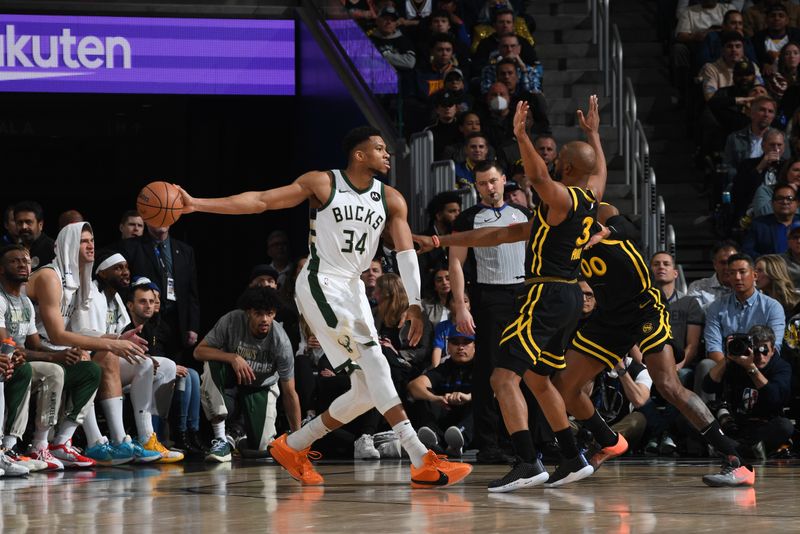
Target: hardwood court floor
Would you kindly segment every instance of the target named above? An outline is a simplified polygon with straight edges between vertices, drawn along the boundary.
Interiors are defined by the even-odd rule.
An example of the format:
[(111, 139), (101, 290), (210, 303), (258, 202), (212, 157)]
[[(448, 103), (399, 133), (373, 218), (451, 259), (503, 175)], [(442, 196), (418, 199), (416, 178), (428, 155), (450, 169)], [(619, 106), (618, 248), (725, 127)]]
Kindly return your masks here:
[(301, 487), (273, 464), (253, 461), (212, 466), (196, 463), (169, 465), (104, 468), (93, 471), (32, 475), (25, 479), (0, 479), (3, 533), (55, 532), (159, 534), (163, 532), (234, 533), (258, 532), (295, 533), (416, 533), (603, 532), (635, 533), (666, 532), (739, 532), (760, 533), (800, 532), (800, 461), (794, 460), (758, 466), (755, 488), (708, 488), (701, 483), (701, 475), (719, 469), (711, 462), (626, 459), (609, 463), (590, 478), (562, 489), (534, 488), (497, 496), (486, 492), (486, 482), (506, 472), (503, 466), (477, 466), (466, 482), (445, 490), (410, 490), (408, 464), (397, 461), (342, 463), (323, 463), (318, 468), (327, 481), (324, 487)]

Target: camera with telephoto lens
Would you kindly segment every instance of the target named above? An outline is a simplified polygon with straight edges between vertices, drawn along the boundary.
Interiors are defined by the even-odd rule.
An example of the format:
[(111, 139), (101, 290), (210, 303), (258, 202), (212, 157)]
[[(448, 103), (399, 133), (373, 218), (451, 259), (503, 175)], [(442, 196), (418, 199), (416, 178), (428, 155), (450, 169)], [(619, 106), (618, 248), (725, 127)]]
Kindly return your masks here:
[(746, 356), (748, 352), (753, 350), (754, 345), (752, 336), (740, 333), (734, 333), (728, 342), (727, 347), (728, 355), (738, 357)]

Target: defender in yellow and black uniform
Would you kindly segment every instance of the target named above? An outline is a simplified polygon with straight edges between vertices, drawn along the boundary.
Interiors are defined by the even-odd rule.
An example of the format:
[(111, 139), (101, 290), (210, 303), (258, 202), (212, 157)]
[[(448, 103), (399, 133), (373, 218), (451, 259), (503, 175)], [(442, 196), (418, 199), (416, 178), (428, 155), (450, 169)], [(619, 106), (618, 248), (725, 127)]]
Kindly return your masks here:
[(613, 369), (635, 344), (643, 355), (659, 352), (672, 340), (666, 299), (660, 289), (654, 286), (648, 263), (630, 237), (634, 231), (630, 222), (620, 215), (609, 219), (611, 235), (588, 249), (584, 249), (580, 264), (582, 275), (594, 292), (597, 308), (590, 318), (575, 334), (570, 343), (570, 348), (598, 360)]
[(566, 219), (557, 226), (549, 226), (546, 221), (546, 215), (541, 208), (534, 213), (526, 254), (526, 283), (522, 293), (517, 296), (518, 316), (503, 332), (499, 343), (505, 350), (497, 366), (511, 370), (521, 376), (528, 370), (547, 377), (557, 370), (565, 367), (564, 351), (581, 315), (583, 295), (576, 281), (580, 271), (582, 249), (589, 240), (596, 216), (597, 202), (592, 192), (578, 187), (567, 187), (573, 202)]

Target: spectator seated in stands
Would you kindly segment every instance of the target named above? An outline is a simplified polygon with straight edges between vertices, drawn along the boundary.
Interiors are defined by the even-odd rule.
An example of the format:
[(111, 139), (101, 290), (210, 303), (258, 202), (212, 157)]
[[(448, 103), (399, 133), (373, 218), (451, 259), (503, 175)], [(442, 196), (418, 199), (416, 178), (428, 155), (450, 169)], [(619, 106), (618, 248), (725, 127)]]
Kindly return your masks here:
[(796, 192), (800, 186), (800, 160), (794, 159), (784, 163), (777, 181), (773, 185), (768, 185), (766, 181), (759, 186), (754, 195), (748, 213), (754, 217), (758, 217), (772, 213), (772, 199), (775, 188), (779, 185), (790, 185)]
[[(461, 197), (458, 193), (447, 191), (438, 194), (430, 201), (426, 209), (429, 217), (429, 225), (422, 233), (423, 235), (438, 236), (446, 235), (452, 232), (453, 223), (461, 212)], [(428, 293), (435, 292), (433, 283), (435, 273), (444, 266), (448, 266), (448, 249), (444, 247), (439, 247), (418, 256), (421, 278), (426, 285), (422, 288)], [(438, 320), (431, 319), (433, 325), (437, 324)]]
[(19, 241), (29, 252), (32, 264), (32, 271), (52, 262), (55, 257), (54, 247), (55, 241), (43, 232), (44, 224), (44, 213), (42, 207), (38, 203), (30, 201), (23, 201), (15, 205), (13, 209), (16, 232)]
[(790, 230), (788, 236), (787, 251), (780, 255), (780, 256), (786, 264), (790, 278), (796, 288), (800, 288), (800, 227), (797, 227)]
[(591, 398), (601, 417), (611, 426), (612, 430), (623, 435), (627, 441), (631, 450), (639, 449), (647, 424), (647, 419), (640, 409), (650, 400), (652, 384), (652, 379), (644, 365), (630, 356), (625, 356), (616, 366), (613, 370), (605, 370), (598, 375), (593, 384)]
[(744, 11), (744, 34), (751, 37), (757, 32), (761, 31), (767, 28), (767, 15), (768, 11), (772, 6), (779, 5), (786, 7), (790, 26), (796, 27), (800, 27), (800, 8), (796, 4), (789, 0), (761, 0), (754, 3)]
[(526, 194), (517, 181), (509, 180), (504, 187), (504, 202), (508, 204), (513, 204), (531, 210), (535, 208), (529, 200)]
[(390, 4), (381, 9), (376, 20), (376, 28), (370, 37), (378, 50), (386, 61), (396, 69), (400, 78), (401, 92), (405, 95), (410, 95), (414, 93), (413, 84), (413, 72), (416, 62), (416, 55), (413, 42), (398, 29), (398, 22), (399, 16), (397, 10)]
[(418, 55), (425, 57), (429, 51), (430, 41), (432, 37), (440, 34), (445, 34), (449, 35), (453, 38), (454, 52), (459, 64), (463, 66), (469, 66), (471, 62), (470, 51), (470, 39), (465, 27), (462, 25), (454, 25), (451, 14), (447, 11), (440, 8), (432, 12), (430, 16), (426, 19), (418, 30)]
[(457, 108), (457, 103), (453, 95), (448, 90), (443, 90), (433, 95), (432, 99), (434, 103), (434, 110), (436, 117), (434, 124), (430, 125), (423, 131), (429, 131), (433, 134), (434, 146), (434, 160), (442, 160), (445, 148), (457, 142), (460, 137), (460, 131), (456, 120)]
[[(702, 88), (705, 101), (709, 101), (719, 88), (733, 85), (733, 67), (744, 59), (744, 47), (742, 35), (736, 32), (726, 32), (721, 35), (722, 51), (720, 58), (713, 62), (704, 64), (699, 74), (702, 80)], [(757, 65), (753, 64), (753, 69), (757, 84), (763, 84), (763, 79)]]
[(750, 117), (751, 103), (759, 96), (768, 96), (768, 92), (765, 86), (756, 84), (753, 63), (743, 60), (736, 63), (733, 70), (733, 85), (718, 89), (708, 102), (708, 109), (720, 130), (722, 135), (727, 136), (733, 132), (747, 127), (750, 123)]
[(450, 292), (449, 270), (444, 267), (435, 271), (432, 276), (433, 282), (433, 291), (429, 298), (423, 299), (423, 311), (433, 326), (441, 322), (449, 319), (449, 310), (447, 304), (447, 299)]
[[(735, 9), (729, 9), (724, 15), (720, 31), (708, 31), (699, 48), (696, 65), (701, 66), (707, 63), (712, 63), (721, 57), (722, 50), (721, 39), (721, 35), (726, 32), (735, 32), (744, 35), (744, 27), (743, 16), (741, 12)], [(749, 37), (744, 37), (743, 43), (745, 56), (750, 62), (757, 63), (757, 58), (752, 43)]]
[(7, 205), (3, 213), (4, 234), (0, 238), (0, 242), (3, 245), (18, 244), (18, 235), (16, 230), (16, 226), (14, 218), (14, 205)]
[(728, 259), (728, 276), (732, 289), (731, 293), (716, 300), (707, 308), (704, 336), (708, 359), (699, 362), (695, 370), (695, 379), (702, 382), (710, 369), (724, 358), (726, 339), (732, 334), (750, 331), (753, 326), (762, 325), (769, 326), (775, 334), (775, 345), (779, 350), (785, 327), (785, 315), (781, 304), (774, 299), (756, 290), (754, 263), (751, 257), (745, 254), (733, 254)]
[(739, 244), (731, 240), (726, 240), (715, 243), (711, 250), (711, 256), (714, 273), (712, 276), (694, 281), (688, 286), (687, 295), (695, 298), (705, 311), (711, 303), (729, 294), (731, 290), (730, 285), (727, 280), (727, 262), (729, 257), (739, 252)]
[[(765, 82), (770, 93), (777, 101), (782, 102), (778, 109), (785, 110), (782, 99), (789, 87), (797, 86), (800, 81), (798, 70), (800, 66), (800, 44), (791, 40), (781, 48), (776, 61), (775, 66), (769, 74), (765, 74)], [(784, 126), (788, 121), (788, 117), (780, 117)], [(793, 111), (789, 108), (789, 112)]]
[(790, 26), (787, 7), (781, 4), (776, 4), (767, 8), (766, 26), (763, 30), (756, 32), (752, 38), (758, 61), (765, 76), (769, 76), (777, 70), (776, 61), (782, 48), (791, 41), (800, 42), (800, 29)]
[(783, 410), (790, 398), (791, 366), (780, 357), (774, 332), (767, 325), (759, 324), (747, 330), (746, 336), (739, 335), (726, 338), (725, 354), (705, 378), (703, 385), (707, 392), (716, 394), (718, 400), (716, 416), (724, 432), (741, 443), (738, 450), (744, 457), (763, 460), (787, 442), (794, 433), (794, 424), (783, 416)]
[(378, 305), (373, 310), (379, 339), (383, 352), (389, 363), (393, 381), (398, 391), (404, 391), (409, 381), (414, 378), (431, 365), (431, 343), (434, 329), (426, 317), (422, 317), (423, 333), (420, 341), (415, 347), (409, 344), (408, 337), (409, 321), (405, 321), (404, 311), (408, 308), (408, 299), (399, 275), (388, 273), (378, 278), (374, 293)]
[[(481, 132), (481, 120), (479, 115), (473, 111), (469, 111), (458, 114), (457, 121), (460, 135), (460, 139), (456, 142), (445, 148), (441, 159), (451, 159), (458, 163), (466, 160), (465, 141), (468, 135)], [(493, 159), (494, 155), (490, 153), (488, 157)]]
[(465, 90), (464, 74), (461, 69), (455, 68), (448, 71), (444, 78), (444, 89), (450, 93), (456, 101), (457, 111), (459, 115), (467, 112), (472, 108), (474, 101), (474, 96)]
[(480, 103), (476, 105), (476, 109), (481, 115), (481, 122), (483, 131), (487, 136), (487, 140), (490, 145), (496, 148), (512, 143), (514, 139), (513, 128), (513, 118), (514, 114), (511, 109), (512, 104), (509, 90), (505, 84), (496, 81), (490, 88)]
[(786, 264), (780, 255), (769, 254), (758, 257), (755, 263), (756, 281), (756, 289), (778, 301), (784, 309), (785, 317), (789, 318), (800, 312), (798, 308), (800, 297), (794, 284), (790, 277)]
[(364, 284), (367, 297), (371, 307), (377, 306), (377, 302), (374, 297), (377, 281), (384, 273), (381, 260), (378, 256), (372, 260), (368, 269), (362, 272), (361, 279)]
[(226, 463), (231, 460), (231, 447), (226, 439), (225, 424), (229, 413), (244, 415), (249, 448), (264, 451), (276, 435), (277, 399), (281, 396), (290, 428), (293, 432), (300, 428), (300, 404), (294, 385), (294, 357), (289, 339), (281, 325), (273, 320), (280, 305), (278, 292), (270, 288), (247, 288), (240, 297), (237, 309), (222, 316), (194, 351), (195, 358), (204, 363), (201, 384), (203, 409), (212, 426), (214, 438), (206, 460)]
[[(460, 335), (453, 319), (456, 317), (456, 308), (454, 303), (452, 290), (446, 298), (446, 304), (448, 311), (448, 317), (435, 325), (431, 359), (431, 368), (435, 367), (439, 365), (443, 358), (446, 358), (447, 352), (447, 341), (450, 336), (455, 335)], [(465, 292), (464, 297), (464, 301), (467, 311), (470, 311), (471, 307), (469, 298)]]
[(464, 67), (460, 66), (454, 52), (454, 38), (449, 34), (436, 34), (431, 38), (427, 56), (429, 61), (416, 61), (415, 74), (417, 82), (417, 94), (422, 100), (427, 101), (435, 94), (444, 89), (446, 74), (452, 70), (458, 68), (463, 72)]
[(477, 164), (487, 160), (489, 155), (490, 147), (488, 143), (487, 138), (482, 132), (470, 133), (465, 139), (464, 148), (466, 158), (464, 162), (456, 164), (456, 188), (469, 186), (473, 186), (475, 182), (474, 168)]
[(142, 218), (136, 210), (127, 210), (121, 217), (119, 228), (121, 240), (142, 236), (144, 232), (144, 223)]
[(753, 219), (750, 227), (742, 243), (742, 250), (753, 257), (757, 257), (766, 254), (779, 254), (787, 251), (788, 241), (788, 232), (793, 228), (800, 225), (800, 218), (797, 214), (798, 206), (798, 198), (794, 188), (788, 185), (776, 186), (773, 195), (773, 213)]
[(369, 24), (373, 23), (377, 16), (375, 6), (373, 0), (343, 0), (344, 8), (348, 15), (359, 23), (365, 29)]
[(670, 51), (671, 61), (679, 87), (686, 82), (694, 65), (694, 61), (698, 56), (701, 45), (709, 33), (713, 33), (722, 26), (725, 14), (732, 6), (727, 3), (720, 3), (715, 0), (704, 0), (700, 3), (690, 6), (679, 14), (675, 30), (675, 40)]
[(549, 175), (555, 180), (560, 181), (560, 176), (557, 176), (555, 168), (555, 164), (558, 154), (558, 147), (555, 138), (550, 135), (543, 134), (534, 138), (533, 145), (542, 158), (547, 166)]
[(723, 161), (728, 174), (728, 183), (733, 183), (740, 164), (747, 159), (763, 157), (763, 136), (774, 119), (777, 106), (772, 97), (764, 96), (753, 100), (750, 107), (750, 125), (729, 135), (726, 140), (724, 152)]
[[(754, 208), (752, 215), (758, 217), (772, 212), (771, 203), (773, 189), (783, 171), (785, 160), (789, 155), (785, 142), (785, 136), (782, 131), (772, 128), (767, 128), (764, 132), (760, 142), (762, 155), (745, 159), (738, 164), (736, 174), (730, 187), (734, 219), (737, 220), (744, 215), (755, 201), (755, 195), (761, 186), (768, 188), (761, 192), (759, 204), (768, 203), (770, 208), (759, 207), (758, 214)], [(766, 199), (763, 198), (764, 193), (768, 193)]]
[(420, 440), (431, 449), (436, 450), (442, 442), (446, 443), (445, 454), (455, 457), (461, 457), (463, 446), (471, 441), (473, 432), (472, 407), (472, 383), (473, 361), (475, 354), (475, 336), (454, 332), (447, 340), (447, 352), (449, 357), (439, 365), (426, 371), (408, 384), (408, 392), (415, 402), (412, 407), (412, 415)]
[(491, 55), (497, 51), (500, 37), (509, 34), (515, 34), (522, 36), (520, 54), (525, 64), (532, 65), (539, 61), (533, 44), (533, 40), (524, 21), (517, 25), (513, 11), (506, 7), (492, 10), (491, 28), (479, 27), (473, 36), (473, 69), (478, 72), (489, 63)]
[(541, 90), (531, 90), (522, 85), (520, 76), (522, 72), (519, 67), (514, 64), (514, 60), (509, 58), (503, 58), (496, 63), (496, 80), (506, 85), (511, 99), (510, 108), (516, 108), (517, 101), (524, 100), (530, 104), (530, 112), (532, 123), (533, 135), (550, 134), (550, 126), (547, 111), (547, 103)]
[(482, 68), (480, 75), (480, 90), (482, 94), (486, 93), (494, 82), (499, 79), (497, 65), (506, 59), (510, 65), (515, 68), (519, 85), (520, 94), (525, 93), (542, 93), (542, 79), (543, 69), (540, 63), (530, 64), (524, 62), (521, 55), (521, 39), (514, 34), (500, 36), (497, 49), (491, 56), (487, 65)]

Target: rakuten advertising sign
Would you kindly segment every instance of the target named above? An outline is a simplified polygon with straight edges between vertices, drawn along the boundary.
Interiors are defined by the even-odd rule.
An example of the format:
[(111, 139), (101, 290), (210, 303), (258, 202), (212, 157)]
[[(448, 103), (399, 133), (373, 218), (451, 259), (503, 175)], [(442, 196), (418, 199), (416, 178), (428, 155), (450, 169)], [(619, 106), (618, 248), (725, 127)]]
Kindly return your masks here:
[(294, 21), (289, 20), (253, 20), (117, 17), (0, 15), (0, 92), (114, 93), (202, 94), (225, 95), (295, 95)]

